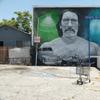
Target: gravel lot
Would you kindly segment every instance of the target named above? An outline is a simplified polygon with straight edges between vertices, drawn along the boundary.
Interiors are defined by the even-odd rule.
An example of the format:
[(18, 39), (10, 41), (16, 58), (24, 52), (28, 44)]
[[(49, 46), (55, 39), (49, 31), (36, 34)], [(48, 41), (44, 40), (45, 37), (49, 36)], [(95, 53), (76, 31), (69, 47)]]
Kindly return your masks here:
[(78, 79), (78, 75), (76, 75), (76, 71), (75, 67), (44, 67), (30, 66), (12, 65), (0, 65), (0, 100), (100, 100), (100, 71), (96, 70), (98, 69), (92, 68), (90, 70), (90, 76), (91, 82), (89, 83), (83, 78), (84, 80), (84, 84), (82, 85), (77, 85), (76, 82)]

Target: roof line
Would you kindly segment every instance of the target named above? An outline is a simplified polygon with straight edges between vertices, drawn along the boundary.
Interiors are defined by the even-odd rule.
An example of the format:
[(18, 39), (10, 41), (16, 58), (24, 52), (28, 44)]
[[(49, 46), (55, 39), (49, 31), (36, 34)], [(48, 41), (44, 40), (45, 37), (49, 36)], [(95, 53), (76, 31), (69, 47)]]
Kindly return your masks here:
[(4, 27), (5, 26), (9, 27), (13, 29), (21, 32), (28, 35), (32, 35), (30, 34), (29, 34), (26, 32), (20, 30), (12, 26), (8, 25), (1, 25), (0, 28)]
[(41, 7), (50, 8), (64, 8), (73, 7), (71, 8), (76, 7), (94, 7), (98, 8), (96, 7), (100, 8), (100, 5), (32, 5), (33, 8), (43, 8)]

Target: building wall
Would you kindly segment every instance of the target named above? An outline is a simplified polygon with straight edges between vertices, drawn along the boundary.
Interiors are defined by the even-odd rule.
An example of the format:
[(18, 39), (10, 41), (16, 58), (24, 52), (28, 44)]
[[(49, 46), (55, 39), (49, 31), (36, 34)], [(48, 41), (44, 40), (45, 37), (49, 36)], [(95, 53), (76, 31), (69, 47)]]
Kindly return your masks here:
[(23, 41), (23, 46), (30, 46), (31, 40), (31, 36), (30, 35), (26, 33), (26, 34), (22, 32), (17, 30), (18, 29), (14, 29), (10, 27), (6, 26), (2, 27), (0, 29), (0, 41), (3, 41), (4, 42), (4, 46), (12, 46), (10, 47), (15, 46), (16, 46), (16, 41)]
[[(62, 66), (62, 65), (66, 66), (73, 65), (71, 66), (76, 66), (80, 59), (81, 60), (84, 62), (82, 63), (87, 63), (87, 64), (91, 63), (91, 64), (95, 62), (94, 58), (100, 57), (100, 7), (78, 7), (80, 6), (74, 7), (69, 7), (65, 6), (67, 7), (35, 7), (33, 12), (34, 12), (33, 16), (34, 26), (34, 33), (41, 37), (41, 42), (39, 46), (38, 58), (39, 59), (36, 59), (38, 63), (38, 65), (49, 65), (58, 66), (58, 65)], [(74, 18), (74, 15), (73, 18), (72, 17), (72, 12), (79, 18), (75, 21), (78, 21), (78, 29), (76, 28), (78, 32), (77, 31), (77, 36), (74, 38), (69, 38), (71, 32), (70, 32), (68, 37), (65, 35), (63, 35), (63, 31), (67, 30), (67, 27), (69, 24), (64, 25), (69, 22), (67, 20), (69, 15), (72, 19)], [(67, 17), (64, 24), (63, 19), (63, 25), (61, 25), (62, 16), (66, 10), (66, 13), (67, 11), (71, 12), (64, 15), (67, 16)], [(74, 22), (70, 22), (72, 26), (77, 26)], [(93, 62), (91, 62), (91, 60), (93, 57)], [(68, 38), (63, 38), (65, 36)], [(72, 25), (72, 23), (73, 23), (75, 24)], [(72, 28), (73, 29), (76, 27)], [(70, 18), (68, 19), (70, 20)], [(66, 33), (67, 35), (67, 32)]]
[(15, 48), (9, 49), (9, 54), (8, 52), (9, 56), (9, 63), (12, 64), (19, 64), (30, 65), (30, 47), (24, 47), (22, 48)]

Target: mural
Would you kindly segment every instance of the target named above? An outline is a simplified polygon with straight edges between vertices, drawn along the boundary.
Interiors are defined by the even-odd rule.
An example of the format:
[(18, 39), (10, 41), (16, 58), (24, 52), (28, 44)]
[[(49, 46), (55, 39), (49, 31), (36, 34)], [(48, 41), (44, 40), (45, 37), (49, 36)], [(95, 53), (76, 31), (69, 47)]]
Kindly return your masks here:
[(94, 59), (95, 57), (100, 55), (100, 13), (100, 9), (98, 8), (76, 8), (77, 7), (73, 8), (49, 8), (43, 7), (41, 8), (34, 8), (34, 36), (36, 35), (40, 36), (41, 40), (41, 44), (40, 42), (38, 46), (37, 60), (37, 64), (40, 65), (62, 66), (77, 65), (77, 64), (79, 60), (80, 59), (90, 63), (92, 57)]

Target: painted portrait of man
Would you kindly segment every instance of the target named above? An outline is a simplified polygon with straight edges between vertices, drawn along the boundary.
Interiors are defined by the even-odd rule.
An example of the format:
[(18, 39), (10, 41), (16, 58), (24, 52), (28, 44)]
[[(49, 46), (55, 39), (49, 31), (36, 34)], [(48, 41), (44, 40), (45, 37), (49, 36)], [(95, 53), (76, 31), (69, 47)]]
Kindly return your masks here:
[[(79, 18), (78, 14), (71, 9), (72, 10), (68, 9), (65, 9), (61, 11), (61, 16), (60, 14), (59, 19), (56, 26), (57, 26), (58, 34), (59, 32), (59, 37), (56, 38), (50, 41), (45, 42), (40, 45), (38, 55), (38, 59), (45, 65), (63, 65), (63, 61), (67, 66), (67, 63), (71, 61), (72, 62), (74, 57), (78, 56), (80, 58), (84, 59), (88, 59), (90, 54), (90, 56), (99, 56), (100, 54), (100, 50), (99, 46), (95, 43), (94, 42), (90, 42), (87, 40), (79, 36), (78, 37), (79, 27), (80, 25)], [(90, 45), (90, 49), (89, 47)]]

